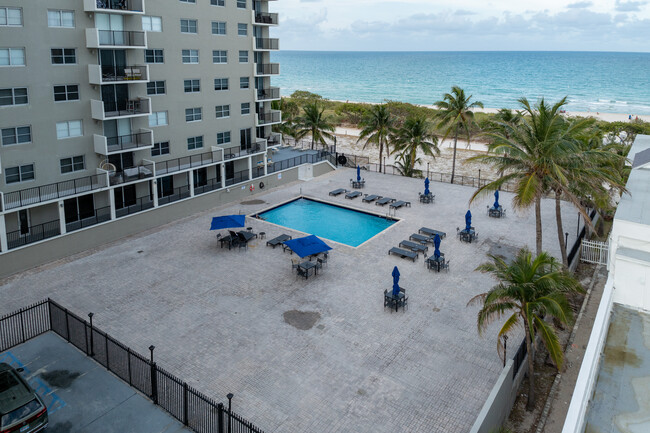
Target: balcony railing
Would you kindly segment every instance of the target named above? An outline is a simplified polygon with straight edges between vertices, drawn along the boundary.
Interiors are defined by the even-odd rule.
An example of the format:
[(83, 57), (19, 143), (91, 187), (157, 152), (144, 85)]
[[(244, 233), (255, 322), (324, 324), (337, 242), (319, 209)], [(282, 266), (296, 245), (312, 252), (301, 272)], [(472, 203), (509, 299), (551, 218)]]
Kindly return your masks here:
[(70, 232), (78, 230), (105, 222), (111, 220), (110, 206), (95, 209), (93, 216), (77, 220), (66, 224), (66, 231)]
[(195, 195), (199, 195), (202, 194), (222, 188), (222, 182), (217, 180), (216, 178), (211, 178), (213, 179), (208, 179), (206, 184), (205, 185), (201, 185), (199, 186), (195, 185), (194, 190)]
[(275, 38), (263, 38), (255, 38), (255, 50), (279, 50), (279, 39)]
[(115, 83), (143, 83), (149, 81), (149, 69), (148, 65), (117, 66), (113, 65), (88, 65), (89, 77), (89, 83), (97, 85)]
[(224, 148), (224, 159), (231, 159), (239, 157), (246, 156), (257, 153), (264, 152), (266, 149), (266, 141), (262, 139), (258, 139), (255, 143), (252, 143), (250, 147), (243, 149), (236, 147)]
[(268, 125), (271, 124), (280, 123), (282, 120), (281, 115), (281, 111), (277, 110), (273, 110), (266, 113), (258, 113), (257, 119), (258, 121), (258, 126)]
[(128, 31), (102, 30), (95, 28), (86, 28), (86, 40), (87, 48), (147, 48), (147, 37), (146, 32), (140, 31)]
[(94, 175), (81, 178), (74, 179), (21, 190), (4, 194), (4, 200), (5, 210), (8, 210), (74, 195), (107, 187), (106, 175)]
[(143, 14), (144, 8), (144, 0), (84, 0), (84, 12), (106, 12), (122, 14), (135, 13)]
[(267, 146), (267, 147), (276, 146), (282, 144), (282, 134), (273, 132), (271, 132), (267, 138), (266, 136)]
[(141, 129), (140, 132), (114, 137), (108, 137), (101, 135), (94, 134), (94, 144), (95, 152), (102, 155), (106, 155), (128, 151), (145, 150), (153, 147), (153, 131), (145, 129)]
[(168, 160), (160, 162), (156, 162), (156, 175), (162, 175), (176, 172), (187, 169), (208, 165), (212, 163), (219, 162), (223, 159), (215, 152), (207, 152), (201, 154), (193, 155), (185, 157)]
[(27, 231), (19, 230), (7, 233), (8, 249), (12, 249), (40, 241), (57, 236), (61, 235), (60, 223), (59, 219), (48, 222), (28, 227)]
[(97, 120), (108, 120), (118, 118), (125, 118), (147, 116), (151, 114), (151, 99), (147, 97), (142, 97), (134, 99), (127, 99), (115, 101), (109, 101), (105, 102), (98, 100), (91, 100), (91, 116)]
[(154, 207), (154, 203), (149, 195), (147, 195), (136, 199), (135, 203), (130, 205), (126, 205), (121, 208), (116, 209), (116, 218), (122, 217), (137, 213)]
[(256, 65), (256, 75), (276, 75), (280, 73), (280, 65), (277, 63), (259, 63), (257, 64)]
[(276, 100), (280, 100), (280, 88), (276, 87), (271, 87), (264, 89), (258, 89), (256, 93), (256, 101)]
[(191, 196), (189, 186), (183, 186), (176, 188), (174, 188), (172, 194), (161, 197), (158, 198), (158, 204), (163, 205), (182, 200)]
[(227, 178), (225, 183), (227, 187), (238, 183), (244, 182), (249, 180), (249, 174), (248, 170), (241, 170), (243, 171), (235, 172), (231, 178)]
[(279, 23), (279, 18), (277, 13), (255, 12), (255, 24), (278, 25)]
[(154, 175), (154, 163), (144, 163), (139, 165), (115, 171), (109, 171), (109, 180), (111, 185), (116, 185), (131, 182), (138, 180), (152, 178)]

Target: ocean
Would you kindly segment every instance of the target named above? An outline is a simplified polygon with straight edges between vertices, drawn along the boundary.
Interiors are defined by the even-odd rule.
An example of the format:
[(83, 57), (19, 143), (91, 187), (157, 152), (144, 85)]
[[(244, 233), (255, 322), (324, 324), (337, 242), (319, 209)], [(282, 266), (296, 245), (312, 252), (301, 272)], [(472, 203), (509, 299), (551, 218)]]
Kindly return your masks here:
[(283, 95), (288, 96), (296, 90), (305, 90), (319, 94), (328, 99), (379, 103), (388, 100), (422, 104), (434, 104), (455, 84), (461, 87), (487, 108), (518, 108), (518, 99), (525, 96), (532, 103), (543, 97), (548, 101), (554, 102), (568, 95), (567, 111), (582, 111), (620, 113), (635, 115), (650, 115), (650, 53), (568, 52), (336, 52), (280, 51), (272, 53), (272, 61), (280, 63), (281, 75), (272, 79), (273, 86), (281, 87)]

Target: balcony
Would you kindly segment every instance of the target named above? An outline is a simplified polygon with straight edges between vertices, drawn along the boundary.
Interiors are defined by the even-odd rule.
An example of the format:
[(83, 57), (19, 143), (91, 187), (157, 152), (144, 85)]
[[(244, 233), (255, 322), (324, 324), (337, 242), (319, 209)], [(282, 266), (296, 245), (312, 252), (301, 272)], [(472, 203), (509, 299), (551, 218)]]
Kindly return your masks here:
[(148, 116), (152, 113), (151, 108), (151, 99), (147, 97), (143, 97), (139, 98), (112, 102), (103, 102), (99, 100), (91, 100), (91, 115), (93, 119), (102, 121), (120, 118), (128, 118)]
[(84, 11), (90, 13), (94, 13), (98, 12), (102, 13), (121, 14), (144, 14), (144, 0), (84, 0)]
[(255, 76), (278, 75), (280, 72), (280, 65), (277, 63), (257, 63), (255, 69)]
[(89, 83), (97, 85), (107, 84), (122, 83), (132, 84), (145, 83), (149, 82), (149, 65), (118, 66), (110, 65), (88, 65)]
[(258, 51), (262, 51), (279, 50), (279, 39), (275, 38), (263, 38), (259, 37), (254, 39), (254, 50)]
[(134, 202), (128, 204), (124, 204), (124, 206), (116, 209), (116, 218), (120, 218), (126, 216), (134, 214), (153, 208), (154, 204), (152, 198), (148, 195), (141, 197), (137, 198)]
[(95, 28), (86, 28), (86, 44), (87, 48), (118, 49), (132, 48), (137, 49), (142, 49), (147, 48), (147, 37), (146, 32), (140, 31), (124, 31), (102, 30)]
[(215, 163), (222, 161), (224, 159), (215, 151), (211, 152), (208, 152), (159, 162), (156, 162), (156, 175), (162, 175), (179, 172), (179, 171), (206, 166)]
[(256, 126), (262, 126), (276, 124), (281, 123), (282, 121), (281, 111), (277, 110), (271, 110), (270, 112), (264, 113), (258, 113), (257, 118), (257, 122)]
[(107, 156), (128, 151), (134, 151), (151, 149), (153, 146), (153, 131), (146, 129), (140, 129), (139, 132), (121, 136), (113, 137), (107, 137), (102, 135), (94, 134), (94, 148), (96, 153)]
[(255, 102), (262, 101), (268, 101), (277, 100), (281, 99), (280, 94), (280, 88), (276, 87), (271, 87), (264, 89), (257, 89)]
[(153, 178), (154, 174), (154, 163), (151, 161), (144, 160), (141, 164), (133, 167), (125, 168), (121, 170), (112, 170), (108, 171), (110, 185), (120, 185), (120, 184), (133, 182), (139, 180)]
[(22, 232), (20, 230), (9, 232), (7, 234), (8, 249), (12, 249), (58, 236), (61, 234), (59, 220), (55, 220), (48, 222), (28, 227), (26, 231)]
[(282, 144), (282, 135), (281, 133), (271, 132), (267, 138), (266, 136), (267, 147), (274, 147)]
[(188, 198), (192, 195), (190, 191), (189, 186), (182, 186), (173, 189), (170, 194), (158, 197), (158, 202), (159, 206), (160, 206), (178, 201)]
[(254, 16), (253, 19), (254, 24), (257, 25), (278, 26), (279, 22), (279, 17), (277, 13), (273, 13), (259, 12), (253, 11)]

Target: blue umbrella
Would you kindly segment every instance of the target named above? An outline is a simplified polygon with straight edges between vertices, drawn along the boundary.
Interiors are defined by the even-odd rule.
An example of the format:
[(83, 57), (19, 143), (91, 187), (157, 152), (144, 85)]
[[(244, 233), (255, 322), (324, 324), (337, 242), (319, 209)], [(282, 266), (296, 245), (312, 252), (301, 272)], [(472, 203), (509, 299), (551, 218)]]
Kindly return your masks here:
[(437, 258), (439, 258), (441, 254), (440, 253), (439, 246), (440, 248), (441, 239), (439, 235), (437, 233), (434, 237), (434, 248), (435, 246), (434, 252), (434, 256)]
[(398, 284), (400, 275), (400, 273), (397, 267), (398, 266), (395, 266), (392, 272), (393, 280), (393, 296), (398, 296), (400, 291), (400, 288)]
[(302, 258), (331, 250), (332, 248), (319, 238), (314, 235), (310, 235), (308, 236), (286, 241), (283, 243), (287, 246), (294, 252)]
[(360, 170), (361, 170), (359, 165), (357, 165), (357, 181), (359, 182), (361, 181)]
[(241, 227), (245, 227), (245, 215), (227, 215), (225, 216), (219, 216), (212, 219), (210, 230), (217, 230), (229, 228)]
[(429, 188), (429, 184), (430, 182), (428, 178), (429, 177), (425, 178), (424, 184), (425, 186), (424, 195), (429, 195), (430, 193)]
[(471, 218), (472, 216), (470, 210), (468, 210), (465, 216), (466, 223), (466, 227), (465, 230), (468, 231), (471, 229)]
[(494, 194), (495, 197), (494, 208), (497, 209), (500, 207), (499, 204), (498, 199), (499, 201), (499, 192), (497, 189)]

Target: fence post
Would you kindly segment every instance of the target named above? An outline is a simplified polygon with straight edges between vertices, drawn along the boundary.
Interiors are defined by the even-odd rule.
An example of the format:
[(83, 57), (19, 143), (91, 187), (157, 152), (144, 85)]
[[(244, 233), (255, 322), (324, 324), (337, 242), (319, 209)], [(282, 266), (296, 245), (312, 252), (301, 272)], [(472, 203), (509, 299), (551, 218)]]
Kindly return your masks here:
[(106, 363), (106, 369), (110, 371), (109, 363), (109, 359), (108, 342), (108, 334), (105, 334), (104, 337), (105, 341), (105, 345)]
[(24, 321), (23, 312), (25, 312), (21, 310), (19, 314), (21, 322), (21, 330), (22, 338), (21, 342), (25, 342), (25, 336)]
[(51, 330), (53, 329), (52, 318), (52, 302), (50, 298), (49, 297), (47, 301), (48, 305), (48, 309), (49, 323), (49, 330)]
[(217, 404), (217, 433), (224, 433), (224, 427), (223, 429), (224, 423), (224, 407), (222, 403)]
[(227, 396), (229, 402), (228, 409), (228, 426), (227, 433), (231, 433), (232, 424), (231, 415), (232, 399), (234, 396), (234, 394), (232, 393), (228, 393)]
[(151, 397), (154, 404), (158, 405), (157, 381), (157, 377), (156, 370), (157, 372), (156, 364), (153, 358), (153, 352), (156, 346), (152, 345), (149, 348), (151, 356), (150, 358), (151, 376)]
[(69, 323), (69, 317), (68, 310), (66, 309), (64, 309), (65, 314), (66, 328), (66, 338), (68, 342), (70, 342), (70, 338)]
[(129, 347), (127, 347), (127, 364), (129, 381), (129, 385), (132, 386), (132, 379), (131, 360), (131, 351)]

